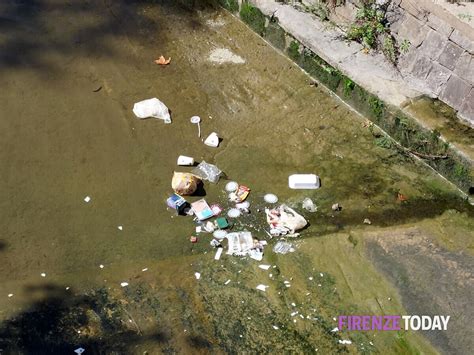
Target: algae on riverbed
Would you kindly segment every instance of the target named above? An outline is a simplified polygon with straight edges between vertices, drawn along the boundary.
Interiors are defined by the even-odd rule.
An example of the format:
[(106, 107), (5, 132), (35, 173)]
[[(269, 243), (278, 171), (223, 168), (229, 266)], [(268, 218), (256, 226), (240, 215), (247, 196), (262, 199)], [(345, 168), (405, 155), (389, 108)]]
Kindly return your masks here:
[[(45, 350), (84, 344), (92, 349), (133, 352), (228, 352), (250, 349), (280, 351), (286, 346), (292, 351), (388, 352), (407, 347), (430, 353), (434, 349), (415, 333), (401, 337), (389, 332), (373, 335), (332, 333), (339, 312), (380, 312), (376, 301), (391, 296), (390, 312), (405, 312), (396, 291), (368, 262), (363, 251), (364, 232), (356, 231), (368, 216), (372, 222), (371, 229), (432, 220), (447, 210), (461, 210), (460, 221), (472, 218), (472, 209), (454, 189), (428, 168), (393, 150), (379, 147), (361, 118), (322, 88), (308, 85), (308, 77), (227, 13), (209, 6), (192, 11), (168, 0), (156, 4), (121, 2), (96, 2), (57, 6), (53, 0), (32, 7), (12, 1), (2, 4), (1, 15), (13, 24), (0, 34), (10, 45), (9, 58), (1, 57), (0, 104), (3, 108), (0, 126), (4, 135), (0, 145), (0, 195), (1, 231), (0, 297), (2, 349), (25, 351), (41, 345)], [(252, 214), (247, 219), (261, 229), (265, 218), (255, 210), (263, 207), (262, 196), (270, 191), (301, 212), (301, 200), (310, 196), (320, 208), (316, 214), (306, 216), (311, 224), (297, 243), (296, 253), (280, 256), (267, 249), (264, 262), (277, 266), (264, 273), (253, 261), (225, 256), (217, 263), (206, 235), (195, 245), (188, 242), (195, 226), (190, 218), (175, 217), (164, 203), (171, 192), (170, 183), (176, 160), (181, 153), (214, 163), (232, 179), (251, 187)], [(130, 112), (134, 102), (156, 95), (172, 109), (173, 124), (166, 126), (155, 120), (137, 121)], [(314, 172), (322, 177), (322, 188), (315, 192), (288, 190), (287, 176), (296, 172)], [(214, 150), (201, 143), (188, 117), (201, 115), (203, 134), (215, 131), (224, 138), (220, 147)], [(207, 59), (215, 48), (225, 48), (245, 59), (246, 64), (214, 64)], [(223, 182), (205, 187), (208, 201), (224, 201)], [(174, 58), (166, 69), (153, 64), (153, 59), (162, 54)], [(254, 288), (262, 281), (271, 285), (266, 294)], [(293, 301), (305, 319), (291, 317)], [(336, 341), (342, 337), (353, 340), (353, 346), (341, 345)], [(49, 329), (41, 320), (50, 315), (54, 321)], [(330, 206), (338, 201), (344, 209), (334, 213)], [(267, 234), (255, 227), (255, 236), (264, 239)], [(408, 201), (398, 201), (398, 192), (408, 196)], [(356, 246), (347, 239), (351, 234), (358, 242)], [(93, 198), (89, 204), (82, 200), (87, 194)], [(31, 43), (25, 50), (17, 41)], [(198, 282), (194, 277), (195, 271), (203, 275)], [(317, 284), (319, 272), (326, 276)], [(459, 238), (451, 244), (460, 247)]]

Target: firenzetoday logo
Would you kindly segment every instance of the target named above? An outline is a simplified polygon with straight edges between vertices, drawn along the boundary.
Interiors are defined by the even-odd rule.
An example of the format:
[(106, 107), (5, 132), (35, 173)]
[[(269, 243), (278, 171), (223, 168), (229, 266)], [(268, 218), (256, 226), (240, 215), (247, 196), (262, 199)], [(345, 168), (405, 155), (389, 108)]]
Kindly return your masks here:
[(396, 315), (374, 316), (364, 315), (360, 316), (356, 315), (342, 315), (338, 317), (338, 330), (359, 331), (371, 331), (378, 330), (383, 331), (406, 330), (411, 330), (415, 331), (422, 330), (447, 330), (449, 320), (451, 316), (444, 316), (438, 315), (432, 316), (420, 315)]

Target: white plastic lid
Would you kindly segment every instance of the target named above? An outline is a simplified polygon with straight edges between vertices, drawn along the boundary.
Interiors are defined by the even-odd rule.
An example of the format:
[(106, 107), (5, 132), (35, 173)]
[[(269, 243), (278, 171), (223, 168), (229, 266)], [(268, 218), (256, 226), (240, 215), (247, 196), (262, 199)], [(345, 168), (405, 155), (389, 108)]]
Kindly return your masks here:
[(225, 189), (228, 192), (233, 192), (237, 190), (239, 185), (238, 184), (238, 183), (234, 181), (231, 181), (226, 184)]
[(225, 230), (217, 230), (213, 233), (213, 237), (217, 239), (222, 239), (226, 237), (227, 233)]
[(273, 203), (271, 204), (278, 202), (278, 197), (274, 194), (266, 194), (264, 197), (264, 201), (268, 203)]
[(236, 218), (240, 216), (241, 215), (241, 211), (240, 210), (236, 208), (233, 208), (229, 210), (227, 214), (228, 216), (228, 217), (232, 218)]

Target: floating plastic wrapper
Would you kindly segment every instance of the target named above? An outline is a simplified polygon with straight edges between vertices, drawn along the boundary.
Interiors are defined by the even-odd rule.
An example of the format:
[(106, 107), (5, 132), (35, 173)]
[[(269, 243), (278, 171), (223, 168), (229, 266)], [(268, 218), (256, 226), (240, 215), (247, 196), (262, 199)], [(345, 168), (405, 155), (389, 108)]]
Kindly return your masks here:
[(193, 174), (200, 177), (201, 179), (210, 181), (212, 183), (217, 183), (219, 180), (220, 176), (222, 173), (222, 171), (214, 165), (206, 163), (205, 161), (202, 161), (196, 168), (192, 170)]

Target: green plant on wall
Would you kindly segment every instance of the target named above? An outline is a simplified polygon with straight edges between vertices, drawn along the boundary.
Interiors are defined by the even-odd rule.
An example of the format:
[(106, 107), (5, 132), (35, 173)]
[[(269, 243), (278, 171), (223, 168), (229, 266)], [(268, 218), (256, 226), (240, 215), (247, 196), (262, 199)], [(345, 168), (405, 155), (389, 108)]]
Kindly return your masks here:
[(251, 5), (249, 2), (246, 1), (242, 3), (240, 12), (240, 16), (242, 20), (246, 23), (255, 31), (259, 34), (263, 35), (265, 31), (265, 17), (263, 13), (257, 8)]
[(300, 53), (299, 49), (300, 47), (298, 42), (296, 41), (292, 41), (289, 46), (287, 50), (288, 55), (291, 59), (296, 60), (300, 57)]
[(344, 95), (346, 96), (350, 96), (355, 87), (355, 84), (351, 79), (347, 78), (344, 81), (344, 86), (343, 91), (344, 89)]
[(389, 29), (385, 24), (385, 12), (379, 8), (377, 6), (374, 0), (367, 0), (362, 7), (357, 13), (355, 22), (350, 27), (346, 35), (347, 39), (353, 40), (363, 44), (366, 49), (376, 49), (381, 50), (389, 61), (395, 64), (398, 58), (398, 50), (396, 46), (395, 41)]
[(232, 12), (236, 12), (239, 10), (239, 6), (237, 0), (218, 0), (219, 4), (223, 7)]
[(399, 47), (400, 48), (400, 52), (405, 54), (408, 53), (409, 50), (411, 46), (411, 42), (409, 40), (405, 39), (401, 42), (401, 43)]

